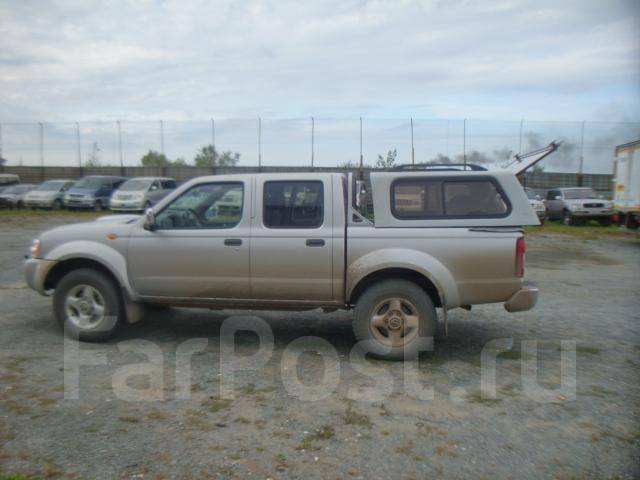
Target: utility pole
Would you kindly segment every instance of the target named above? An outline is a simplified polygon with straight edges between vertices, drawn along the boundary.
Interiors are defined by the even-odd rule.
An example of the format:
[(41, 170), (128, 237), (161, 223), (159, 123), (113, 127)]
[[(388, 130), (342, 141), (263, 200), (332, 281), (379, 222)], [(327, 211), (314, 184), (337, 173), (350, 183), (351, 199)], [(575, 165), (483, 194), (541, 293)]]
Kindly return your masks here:
[(160, 127), (160, 138), (161, 152), (164, 156), (164, 127), (163, 120), (161, 120), (159, 121)]
[(261, 119), (262, 118), (258, 117), (258, 168), (260, 172), (262, 161), (261, 140)]
[(76, 126), (76, 143), (77, 151), (78, 165), (79, 169), (82, 169), (81, 145), (80, 136), (80, 129), (79, 122), (75, 122)]
[(312, 115), (311, 120), (311, 166), (313, 169), (314, 165), (314, 141), (315, 127), (314, 118)]
[(414, 131), (413, 118), (411, 118), (411, 164), (414, 165), (415, 163), (415, 158), (414, 139)]
[(123, 151), (122, 142), (122, 138), (121, 121), (119, 120), (117, 121), (118, 141), (119, 157), (121, 169), (121, 175), (125, 176), (124, 175)]

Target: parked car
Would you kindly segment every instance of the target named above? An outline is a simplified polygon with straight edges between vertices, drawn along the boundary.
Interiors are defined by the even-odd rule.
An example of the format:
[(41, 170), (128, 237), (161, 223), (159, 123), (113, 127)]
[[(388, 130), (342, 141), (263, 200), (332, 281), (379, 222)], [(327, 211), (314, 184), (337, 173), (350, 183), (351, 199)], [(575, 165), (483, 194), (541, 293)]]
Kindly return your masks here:
[(24, 198), (24, 205), (31, 208), (47, 208), (55, 210), (62, 208), (63, 202), (63, 198), (68, 189), (75, 183), (71, 180), (63, 179), (57, 180), (48, 180), (40, 184), (29, 192)]
[(18, 175), (14, 174), (0, 174), (0, 194), (5, 189), (10, 186), (20, 183), (20, 179)]
[[(357, 340), (366, 340), (367, 351), (383, 358), (400, 359), (416, 355), (434, 334), (437, 322), (436, 308), (442, 308), (445, 325), (448, 309), (486, 303), (503, 303), (508, 312), (526, 311), (536, 304), (538, 289), (524, 281), (525, 241), (521, 225), (540, 224), (514, 174), (506, 171), (380, 171), (371, 174), (374, 222), (365, 218), (355, 205), (368, 204), (360, 198), (361, 186), (350, 173), (283, 173), (209, 176), (196, 178), (182, 185), (142, 216), (114, 215), (92, 222), (62, 226), (41, 234), (33, 243), (26, 265), (27, 284), (42, 295), (53, 293), (54, 316), (70, 335), (85, 341), (102, 341), (110, 338), (121, 324), (140, 320), (144, 304), (237, 309), (354, 309), (353, 327)], [(217, 206), (225, 201), (224, 215)], [(232, 198), (236, 208), (228, 208)]]
[(5, 188), (0, 194), (0, 207), (17, 208), (21, 208), (23, 205), (23, 200), (25, 196), (29, 191), (36, 186), (32, 184), (17, 184)]
[(529, 201), (529, 203), (539, 219), (541, 224), (544, 224), (545, 219), (546, 215), (546, 208), (541, 196), (536, 193), (533, 189), (529, 188), (524, 188), (525, 192)]
[(110, 202), (110, 209), (114, 211), (142, 211), (154, 205), (177, 187), (176, 181), (171, 178), (149, 177), (131, 178), (125, 182), (112, 194)]
[(612, 224), (613, 206), (613, 202), (605, 200), (592, 189), (583, 187), (572, 187), (570, 188), (558, 188), (547, 191), (545, 203), (548, 219), (561, 219), (567, 225), (575, 225), (587, 220), (597, 220), (604, 226)]
[(85, 176), (74, 184), (66, 193), (63, 200), (64, 206), (70, 209), (79, 209), (77, 208), (92, 209), (99, 211), (109, 207), (110, 198), (113, 191), (119, 188), (128, 178), (116, 176)]

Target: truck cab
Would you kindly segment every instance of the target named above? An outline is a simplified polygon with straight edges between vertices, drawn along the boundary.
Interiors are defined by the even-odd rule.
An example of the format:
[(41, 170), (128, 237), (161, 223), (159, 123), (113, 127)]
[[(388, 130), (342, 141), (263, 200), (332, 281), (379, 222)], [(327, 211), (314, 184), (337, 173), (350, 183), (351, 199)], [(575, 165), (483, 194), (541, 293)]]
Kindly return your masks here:
[[(531, 309), (537, 300), (537, 289), (524, 283), (524, 238), (521, 226), (539, 222), (515, 176), (511, 172), (461, 171), (416, 172), (390, 171), (370, 174), (370, 192), (365, 194), (354, 175), (338, 173), (279, 173), (199, 177), (186, 183), (141, 216), (115, 216), (88, 223), (60, 227), (44, 233), (34, 243), (26, 268), (28, 284), (41, 294), (53, 294), (55, 315), (58, 321), (81, 340), (108, 340), (122, 324), (138, 320), (144, 304), (214, 308), (301, 310), (318, 308), (354, 310), (353, 329), (359, 341), (370, 341), (372, 354), (396, 360), (417, 354), (423, 339), (433, 336), (437, 320), (436, 307), (443, 311), (483, 303), (504, 303), (508, 312)], [(373, 205), (373, 212), (362, 212), (365, 204)]]

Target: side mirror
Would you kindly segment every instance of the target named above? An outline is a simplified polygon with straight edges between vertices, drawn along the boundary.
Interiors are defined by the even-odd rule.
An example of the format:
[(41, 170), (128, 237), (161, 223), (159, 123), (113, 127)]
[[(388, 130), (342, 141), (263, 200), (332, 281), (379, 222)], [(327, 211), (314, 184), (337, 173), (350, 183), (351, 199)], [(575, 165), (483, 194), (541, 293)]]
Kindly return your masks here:
[(155, 219), (155, 215), (152, 208), (148, 208), (145, 212), (145, 222), (143, 226), (144, 229), (152, 232), (156, 230), (157, 229), (157, 225)]
[(562, 200), (562, 197), (558, 195), (556, 197), (555, 195), (555, 200)]
[(152, 191), (158, 190), (158, 186), (156, 185), (152, 185), (149, 190)]
[(536, 195), (535, 199), (536, 197), (536, 201), (537, 199), (538, 201), (542, 200), (542, 197), (540, 195)]

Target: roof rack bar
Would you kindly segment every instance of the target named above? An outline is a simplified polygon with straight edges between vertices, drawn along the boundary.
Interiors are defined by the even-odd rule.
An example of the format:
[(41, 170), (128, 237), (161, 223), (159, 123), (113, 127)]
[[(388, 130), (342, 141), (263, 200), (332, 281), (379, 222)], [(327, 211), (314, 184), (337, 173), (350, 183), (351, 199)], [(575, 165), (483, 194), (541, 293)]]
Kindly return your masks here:
[(405, 164), (396, 166), (391, 168), (390, 171), (412, 171), (410, 170), (419, 171), (431, 170), (444, 171), (484, 171), (488, 170), (484, 167), (476, 164), (466, 163), (430, 163), (428, 164)]

